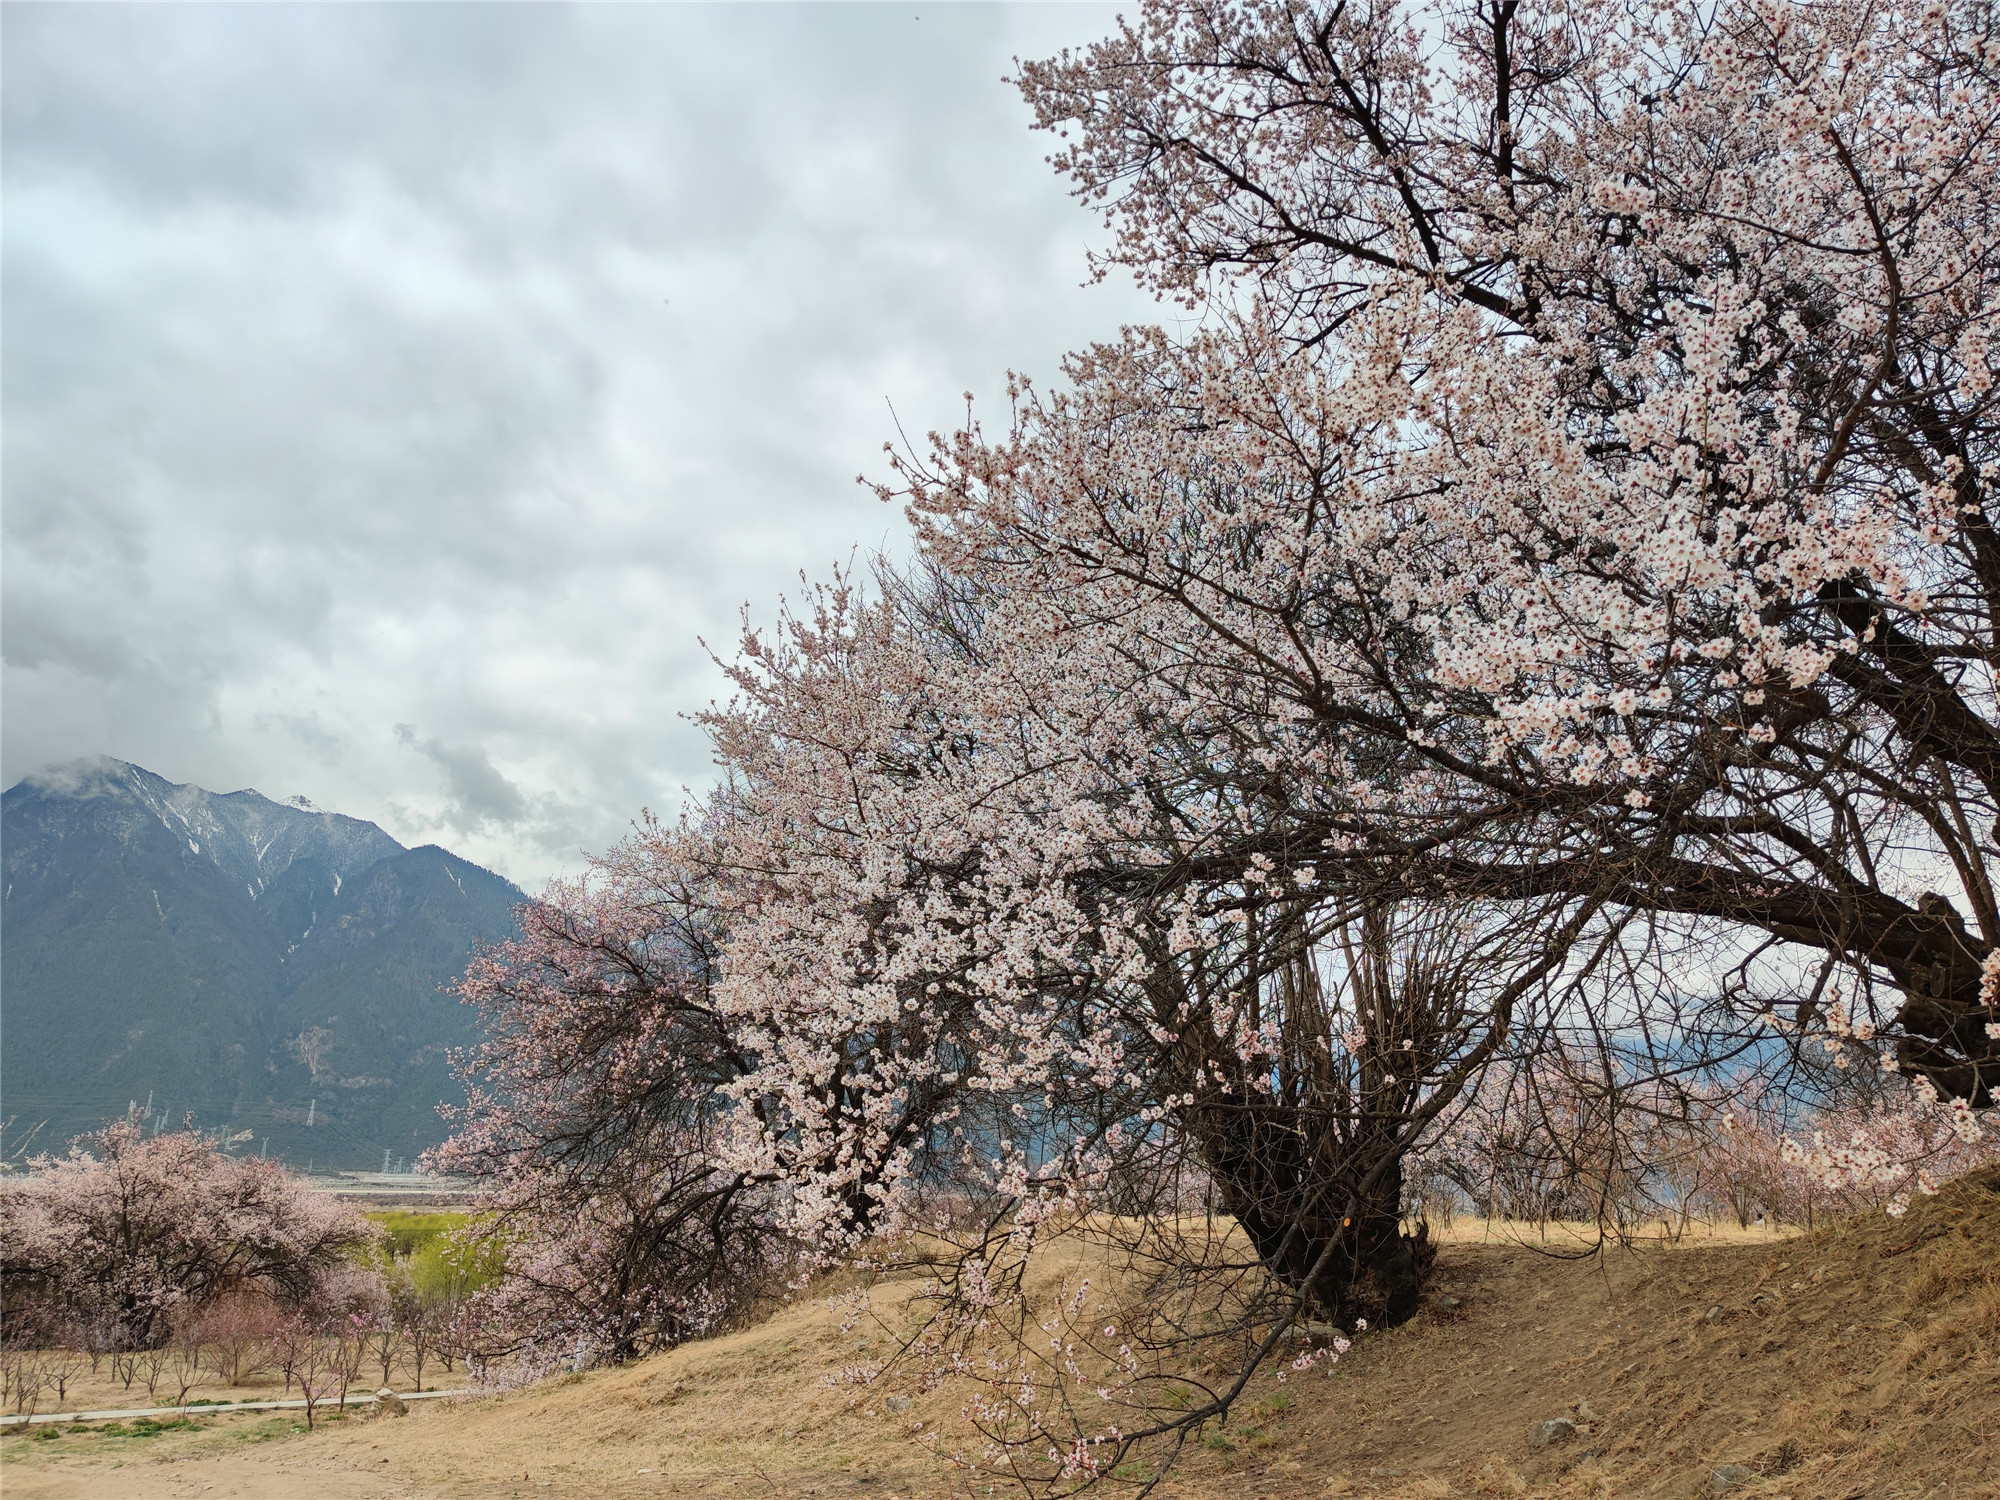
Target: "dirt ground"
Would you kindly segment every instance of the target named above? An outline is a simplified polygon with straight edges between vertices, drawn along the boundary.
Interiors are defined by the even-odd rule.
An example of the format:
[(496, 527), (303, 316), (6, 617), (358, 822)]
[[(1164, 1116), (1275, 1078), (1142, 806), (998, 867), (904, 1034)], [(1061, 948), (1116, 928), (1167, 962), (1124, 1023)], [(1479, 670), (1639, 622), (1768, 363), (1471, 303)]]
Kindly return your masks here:
[[(1260, 1380), (1225, 1430), (1191, 1452), (1156, 1494), (1186, 1500), (1337, 1496), (1433, 1500), (1462, 1495), (1679, 1500), (1722, 1495), (1782, 1500), (2000, 1500), (2000, 1170), (1961, 1179), (1897, 1220), (1878, 1213), (1811, 1235), (1733, 1243), (1647, 1244), (1580, 1259), (1553, 1259), (1537, 1245), (1460, 1235), (1444, 1246), (1427, 1309), (1407, 1326), (1361, 1339), (1333, 1373)], [(855, 1341), (816, 1300), (750, 1330), (640, 1363), (477, 1401), (422, 1403), (406, 1418), (347, 1419), (302, 1435), (288, 1415), (235, 1414), (146, 1437), (81, 1431), (0, 1443), (0, 1486), (7, 1500), (397, 1500), (564, 1496), (770, 1496), (893, 1500), (1006, 1493), (938, 1458), (955, 1440), (957, 1395), (934, 1394), (891, 1416), (883, 1397), (830, 1387), (825, 1374), (854, 1357)], [(1529, 1444), (1536, 1423), (1569, 1415), (1576, 1432), (1545, 1449)]]
[[(107, 1358), (94, 1376), (80, 1360), (59, 1401), (51, 1390), (41, 1397), (37, 1407), (42, 1412), (157, 1408), (176, 1405), (179, 1383), (167, 1372), (150, 1386), (142, 1369), (129, 1384), (117, 1379)], [(205, 1367), (186, 1393), (187, 1401), (230, 1403), (297, 1398), (297, 1387), (287, 1388), (279, 1373), (265, 1370), (254, 1371), (232, 1384)], [(379, 1361), (371, 1360), (353, 1386), (356, 1392), (371, 1392), (385, 1382), (401, 1392), (418, 1389), (412, 1362), (398, 1351), (386, 1382)], [(422, 1372), (422, 1389), (447, 1390), (464, 1384), (463, 1370), (446, 1371), (441, 1361), (427, 1356)]]

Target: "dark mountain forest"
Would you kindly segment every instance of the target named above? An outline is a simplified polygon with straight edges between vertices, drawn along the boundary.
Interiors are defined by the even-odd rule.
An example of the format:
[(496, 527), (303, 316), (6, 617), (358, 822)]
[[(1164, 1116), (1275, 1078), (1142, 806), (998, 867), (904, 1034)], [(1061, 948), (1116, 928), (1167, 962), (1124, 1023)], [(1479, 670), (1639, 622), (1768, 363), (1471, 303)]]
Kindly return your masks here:
[(5, 882), (0, 947), (0, 1111), (8, 1156), (54, 1148), (136, 1104), (154, 1127), (174, 1129), (186, 1120), (230, 1138), (234, 1150), (280, 1156), (300, 1167), (381, 1168), (385, 1154), (407, 1162), (444, 1135), (437, 1104), (463, 1096), (450, 1076), (447, 1052), (473, 1040), (473, 1014), (440, 988), (457, 977), (475, 943), (511, 935), (521, 892), (507, 881), (434, 845), (408, 850), (374, 824), (246, 790), (217, 795), (112, 759), (78, 762), (18, 783), (0, 798)]

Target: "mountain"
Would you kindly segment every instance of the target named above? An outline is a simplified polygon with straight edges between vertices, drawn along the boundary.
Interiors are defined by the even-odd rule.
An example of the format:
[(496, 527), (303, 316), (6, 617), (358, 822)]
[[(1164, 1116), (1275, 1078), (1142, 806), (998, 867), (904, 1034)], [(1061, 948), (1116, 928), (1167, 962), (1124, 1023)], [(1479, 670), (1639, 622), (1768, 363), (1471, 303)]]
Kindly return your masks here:
[(170, 1129), (191, 1114), (199, 1126), (243, 1138), (237, 1145), (324, 1167), (381, 1167), (384, 1152), (406, 1160), (444, 1135), (436, 1104), (463, 1096), (449, 1075), (447, 1052), (475, 1040), (471, 1011), (438, 987), (459, 975), (474, 944), (511, 935), (521, 892), (505, 880), (434, 845), (409, 850), (372, 823), (246, 790), (221, 795), (172, 782), (125, 762), (96, 758), (26, 779), (0, 795), (0, 1113), (9, 1150), (37, 1124), (37, 1147), (52, 1146), (138, 1103)]

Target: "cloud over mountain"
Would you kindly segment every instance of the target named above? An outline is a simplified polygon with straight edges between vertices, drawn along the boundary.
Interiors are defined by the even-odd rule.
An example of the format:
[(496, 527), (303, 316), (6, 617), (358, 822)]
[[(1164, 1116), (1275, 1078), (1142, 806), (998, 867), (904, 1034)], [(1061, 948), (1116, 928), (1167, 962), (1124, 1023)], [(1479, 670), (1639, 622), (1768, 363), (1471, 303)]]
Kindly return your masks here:
[(1127, 290), (1080, 287), (1094, 216), (1068, 200), (1004, 75), (1011, 60), (1099, 34), (1110, 14), (1094, 7), (11, 7), (4, 12), (5, 448), (5, 773), (105, 750), (208, 785), (280, 782), (414, 838), (441, 831), (471, 855), (531, 884), (617, 837), (642, 804), (663, 808), (710, 774), (705, 744), (682, 715), (724, 689), (701, 640), (727, 652), (744, 602), (767, 618), (782, 591), (900, 533), (901, 520), (852, 483), (891, 435), (955, 421), (967, 387), (995, 410), (1009, 366), (1052, 376), (1060, 352), (1156, 310)]

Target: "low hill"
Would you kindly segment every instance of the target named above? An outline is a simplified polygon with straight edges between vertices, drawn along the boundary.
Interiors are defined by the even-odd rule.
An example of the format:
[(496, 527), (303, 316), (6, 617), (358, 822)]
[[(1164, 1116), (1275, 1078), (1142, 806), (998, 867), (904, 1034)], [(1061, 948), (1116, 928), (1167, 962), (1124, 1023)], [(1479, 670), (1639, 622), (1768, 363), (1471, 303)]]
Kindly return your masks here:
[[(1462, 1225), (1445, 1243), (1427, 1306), (1410, 1325), (1361, 1339), (1333, 1375), (1261, 1376), (1226, 1430), (1210, 1435), (1155, 1493), (1190, 1500), (1337, 1495), (1432, 1500), (1455, 1496), (1788, 1497), (1792, 1500), (1979, 1500), (2000, 1495), (2000, 1168), (1959, 1179), (1897, 1220), (1877, 1212), (1810, 1234), (1728, 1241), (1707, 1235), (1558, 1260), (1547, 1247)], [(1006, 1494), (1005, 1484), (944, 1466), (936, 1452), (970, 1442), (958, 1391), (902, 1390), (892, 1378), (859, 1394), (828, 1381), (857, 1351), (823, 1300), (804, 1301), (755, 1328), (639, 1363), (476, 1401), (416, 1406), (408, 1419), (345, 1423), (307, 1436), (259, 1437), (275, 1424), (247, 1416), (141, 1442), (84, 1435), (4, 1446), (11, 1500), (150, 1500), (215, 1493), (262, 1500), (284, 1497), (718, 1496), (879, 1497)], [(1567, 1416), (1578, 1425), (1561, 1442), (1534, 1447), (1536, 1424)]]
[(508, 882), (436, 846), (407, 849), (374, 824), (246, 790), (221, 795), (175, 783), (122, 761), (77, 762), (19, 783), (0, 797), (0, 848), (4, 849), (4, 904), (0, 906), (0, 1104), (9, 1120), (8, 1149), (39, 1125), (38, 1147), (54, 1146), (137, 1103), (168, 1128), (186, 1119), (303, 1166), (380, 1168), (384, 1151), (406, 1159), (442, 1137), (436, 1104), (456, 1095), (445, 1053), (474, 1039), (470, 1013), (438, 988), (460, 972), (474, 943), (508, 935), (521, 893)]

